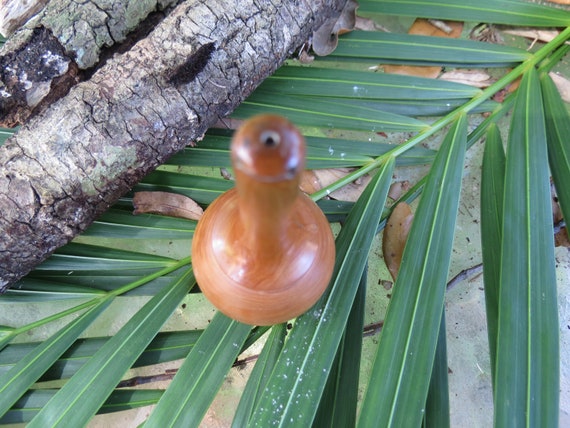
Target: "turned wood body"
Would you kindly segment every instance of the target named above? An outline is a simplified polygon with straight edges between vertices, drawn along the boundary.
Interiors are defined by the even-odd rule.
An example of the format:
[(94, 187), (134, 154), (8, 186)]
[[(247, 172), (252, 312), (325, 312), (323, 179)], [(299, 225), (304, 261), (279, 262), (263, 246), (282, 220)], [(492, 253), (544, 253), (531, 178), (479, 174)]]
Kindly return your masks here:
[(208, 299), (227, 316), (252, 325), (269, 325), (289, 320), (308, 310), (324, 292), (331, 278), (335, 258), (334, 240), (327, 220), (316, 204), (299, 190), (299, 177), (304, 168), (305, 146), (302, 136), (289, 122), (280, 117), (267, 115), (253, 118), (237, 131), (232, 144), (232, 158), (236, 179), (236, 188), (226, 192), (210, 205), (199, 222), (193, 238), (192, 261), (198, 284)]

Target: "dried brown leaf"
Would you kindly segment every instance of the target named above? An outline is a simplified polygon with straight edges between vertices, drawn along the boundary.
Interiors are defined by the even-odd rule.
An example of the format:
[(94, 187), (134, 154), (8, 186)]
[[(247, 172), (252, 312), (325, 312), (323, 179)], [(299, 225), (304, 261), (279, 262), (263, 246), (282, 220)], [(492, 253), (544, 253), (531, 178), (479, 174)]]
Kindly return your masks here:
[[(407, 32), (410, 34), (432, 36), (454, 38), (458, 38), (461, 34), (464, 23), (453, 21), (436, 21), (439, 27), (444, 27), (445, 31), (435, 25), (427, 19), (417, 19)], [(386, 73), (398, 74), (416, 76), (430, 78), (434, 78), (438, 77), (441, 71), (441, 66), (418, 66), (396, 65), (385, 65), (383, 68)]]
[(301, 176), (300, 185), (300, 189), (307, 194), (311, 194), (319, 190), (323, 187), (319, 181), (315, 173), (315, 170), (305, 170)]
[(305, 49), (301, 49), (298, 55), (298, 59), (300, 63), (305, 64), (309, 64), (313, 62), (314, 60), (314, 56), (310, 55), (308, 51)]
[[(334, 169), (326, 169), (306, 171), (302, 174), (300, 187), (303, 192), (310, 194), (321, 189), (346, 176), (351, 170), (347, 168), (336, 168)], [(330, 197), (337, 200), (356, 202), (364, 190), (371, 178), (367, 175), (335, 191), (330, 193)]]
[(440, 77), (440, 79), (469, 85), (474, 86), (480, 88), (485, 88), (492, 84), (493, 80), (490, 75), (485, 72), (481, 70), (473, 70), (458, 69), (443, 73)]
[(450, 35), (452, 34), (454, 30), (452, 26), (447, 24), (447, 22), (441, 20), (433, 19), (428, 19), (428, 22), (432, 25), (445, 33), (445, 34)]
[(441, 67), (437, 66), (419, 66), (397, 65), (385, 65), (383, 68), (386, 73), (396, 74), (429, 78), (436, 78), (440, 75)]
[(508, 34), (522, 37), (530, 39), (534, 41), (534, 42), (538, 41), (545, 42), (545, 43), (549, 42), (557, 36), (560, 32), (553, 30), (531, 29), (514, 29), (510, 30), (505, 30), (504, 33)]
[(355, 30), (370, 31), (376, 31), (382, 28), (373, 20), (369, 18), (365, 18), (358, 16), (356, 16), (355, 24), (354, 28)]
[(502, 103), (507, 95), (512, 93), (516, 91), (517, 90), (519, 86), (521, 81), (521, 76), (514, 81), (510, 84), (508, 85), (502, 90), (496, 93), (492, 98), (493, 100), (497, 102)]
[(410, 186), (410, 185), (409, 181), (405, 180), (403, 181), (393, 182), (391, 186), (390, 187), (388, 195), (391, 199), (396, 200), (400, 198), (402, 194), (409, 190)]
[(313, 32), (312, 43), (313, 50), (317, 55), (322, 56), (330, 54), (336, 47), (338, 43), (338, 35), (353, 30), (355, 23), (356, 10), (358, 3), (354, 0), (348, 0), (339, 18), (330, 18), (325, 21), (317, 31)]
[(402, 256), (411, 225), (414, 217), (410, 207), (407, 203), (401, 202), (395, 206), (386, 224), (383, 235), (383, 241), (382, 245), (384, 260), (395, 282), (401, 264)]
[(445, 31), (438, 27), (428, 20), (424, 19), (417, 19), (407, 32), (411, 34), (442, 37), (455, 38), (460, 38), (463, 28), (463, 23), (456, 21), (437, 21), (446, 24)]
[(554, 241), (555, 247), (564, 247), (569, 248), (570, 246), (570, 241), (569, 241), (567, 229), (563, 226), (558, 232), (554, 234)]
[(226, 168), (222, 168), (224, 167), (220, 168), (220, 174), (224, 180), (233, 180), (233, 178), (231, 172)]
[(203, 213), (203, 209), (192, 199), (183, 195), (174, 193), (157, 191), (143, 191), (134, 193), (133, 200), (134, 209), (133, 214), (137, 215), (147, 213), (158, 214), (173, 217), (184, 218), (194, 220), (199, 220)]

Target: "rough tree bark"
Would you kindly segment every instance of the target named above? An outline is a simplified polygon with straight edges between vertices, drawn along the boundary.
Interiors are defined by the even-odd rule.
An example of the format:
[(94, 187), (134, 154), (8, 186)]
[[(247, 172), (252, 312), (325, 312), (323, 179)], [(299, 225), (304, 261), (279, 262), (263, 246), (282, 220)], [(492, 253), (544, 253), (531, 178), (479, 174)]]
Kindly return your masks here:
[(11, 285), (60, 246), (72, 239), (145, 175), (187, 144), (200, 139), (206, 130), (220, 118), (229, 114), (263, 79), (269, 75), (328, 18), (339, 15), (346, 0), (290, 0), (208, 1), (188, 0), (180, 5), (149, 35), (124, 54), (112, 59), (88, 80), (75, 86), (68, 95), (34, 118), (0, 148), (0, 274), (0, 291)]
[(10, 35), (25, 22), (44, 7), (47, 0), (34, 0), (30, 1), (12, 0), (0, 0), (0, 34), (7, 38)]
[(65, 95), (68, 91), (79, 79), (78, 73), (82, 70), (87, 70), (95, 66), (102, 55), (112, 46), (122, 42), (153, 12), (163, 10), (180, 0), (127, 0), (118, 2), (114, 0), (92, 0), (80, 2), (73, 0), (52, 0), (42, 11), (15, 32), (0, 52), (0, 126), (12, 127), (22, 123), (33, 113), (37, 113), (54, 101)]

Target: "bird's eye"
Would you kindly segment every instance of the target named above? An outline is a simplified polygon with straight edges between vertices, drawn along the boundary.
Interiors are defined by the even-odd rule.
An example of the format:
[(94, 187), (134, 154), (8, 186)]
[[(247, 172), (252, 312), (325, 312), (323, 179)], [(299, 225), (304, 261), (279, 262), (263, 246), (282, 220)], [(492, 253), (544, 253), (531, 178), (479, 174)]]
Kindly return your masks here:
[(280, 144), (281, 140), (281, 137), (279, 133), (275, 131), (271, 130), (267, 130), (267, 131), (262, 132), (260, 136), (260, 140), (262, 144), (268, 147), (274, 147)]

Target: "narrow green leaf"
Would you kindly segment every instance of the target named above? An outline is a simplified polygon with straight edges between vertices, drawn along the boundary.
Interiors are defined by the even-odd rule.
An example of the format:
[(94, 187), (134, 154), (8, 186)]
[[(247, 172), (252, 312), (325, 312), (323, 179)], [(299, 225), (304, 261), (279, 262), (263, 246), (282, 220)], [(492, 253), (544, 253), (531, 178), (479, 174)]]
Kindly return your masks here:
[(103, 295), (106, 292), (89, 287), (84, 287), (72, 284), (65, 284), (61, 282), (53, 282), (42, 279), (27, 277), (17, 283), (17, 288), (8, 289), (2, 296), (1, 299), (4, 302), (9, 300), (15, 302), (43, 302), (57, 300), (85, 298), (91, 298)]
[(505, 164), (505, 155), (499, 131), (495, 124), (489, 126), (486, 140), (481, 175), (481, 237), (485, 299), (491, 370), (494, 378), (496, 362), (496, 347), (498, 323), (498, 308), (500, 284), (500, 263), (502, 228)]
[[(106, 309), (113, 299), (104, 297), (98, 304), (73, 321), (68, 324), (47, 340), (41, 343), (23, 357), (6, 373), (0, 377), (0, 411), (0, 415), (4, 414), (52, 365), (73, 343), (84, 330)], [(4, 355), (5, 348), (0, 355)]]
[(15, 330), (13, 327), (2, 325), (0, 325), (0, 352), (13, 338), (13, 337)]
[(83, 236), (90, 236), (107, 237), (131, 239), (191, 239), (196, 225), (196, 221), (186, 219), (169, 217), (152, 214), (145, 214), (133, 215), (131, 210), (126, 210), (114, 208), (107, 211), (82, 233)]
[(500, 45), (461, 39), (452, 39), (439, 37), (364, 31), (354, 31), (340, 38), (336, 50), (330, 55), (331, 59), (349, 58), (353, 60), (372, 60), (376, 62), (389, 63), (427, 65), (442, 65), (462, 67), (496, 67), (511, 66), (530, 58), (530, 53), (523, 50)]
[(364, 165), (372, 161), (371, 157), (353, 154), (349, 152), (332, 153), (327, 149), (316, 148), (308, 146), (307, 149), (307, 169), (326, 169), (335, 168), (352, 167)]
[(178, 165), (204, 167), (216, 167), (231, 168), (231, 161), (229, 155), (229, 143), (230, 139), (228, 136), (226, 145), (217, 147), (206, 136), (205, 139), (200, 142), (194, 147), (187, 147), (183, 150), (177, 153), (168, 159), (167, 163), (173, 165)]
[(326, 97), (382, 100), (387, 99), (410, 100), (459, 99), (470, 98), (479, 94), (481, 90), (475, 87), (438, 79), (433, 79), (385, 73), (377, 73), (340, 69), (309, 67), (289, 67), (281, 68), (261, 84), (258, 90), (275, 94), (281, 94)]
[[(153, 365), (185, 358), (189, 353), (204, 330), (191, 330), (189, 331), (162, 332), (157, 335), (130, 368)], [(68, 379), (72, 376), (101, 348), (107, 343), (109, 337), (96, 337), (76, 340), (48, 370), (44, 373), (38, 381), (42, 382), (54, 380)], [(6, 373), (19, 361), (36, 347), (40, 345), (39, 342), (13, 344), (7, 345), (0, 355), (0, 376)], [(247, 339), (242, 348), (242, 352), (258, 340), (267, 329), (263, 328), (255, 328)]]
[(96, 413), (103, 414), (121, 411), (156, 404), (164, 393), (164, 390), (140, 389), (141, 390), (127, 389), (115, 389)]
[(404, 252), (399, 273), (385, 319), (384, 326), (358, 424), (361, 427), (388, 427), (419, 426), (422, 420), (433, 364), (443, 307), (445, 290), (460, 192), (467, 133), (467, 123), (465, 115), (460, 115), (445, 138), (430, 172), (415, 216)]
[[(347, 140), (335, 138), (313, 137), (305, 137), (307, 145), (307, 169), (318, 169), (354, 166), (360, 166), (370, 162), (372, 158), (382, 155), (394, 148), (394, 144), (389, 144), (355, 140)], [(195, 147), (189, 147), (168, 159), (173, 165), (202, 166), (207, 163), (208, 167), (231, 167), (230, 149), (231, 134), (224, 135), (209, 134)], [(397, 166), (431, 163), (435, 156), (435, 151), (421, 147), (415, 147), (397, 158)], [(208, 159), (206, 163), (204, 157)]]
[(541, 92), (537, 72), (532, 67), (524, 76), (515, 102), (506, 158), (505, 184), (500, 282), (499, 313), (495, 383), (495, 426), (539, 427), (554, 427), (558, 425), (559, 409), (559, 332), (554, 255), (553, 232), (546, 134)]
[[(43, 272), (38, 274), (33, 272), (19, 282), (18, 287), (10, 289), (2, 296), (2, 300), (34, 302), (43, 302), (51, 300), (61, 300), (77, 298), (95, 297), (106, 292), (118, 290), (128, 284), (140, 281), (146, 277), (145, 272), (138, 272), (138, 275), (131, 274), (121, 275), (106, 275), (106, 271), (100, 271), (96, 273), (78, 271), (68, 275), (60, 272), (50, 273)], [(165, 287), (169, 286), (179, 273), (164, 274), (157, 278), (146, 281), (142, 284), (122, 294), (126, 296), (153, 296)]]
[[(8, 424), (27, 423), (36, 415), (59, 390), (55, 389), (40, 389), (28, 391), (0, 420), (0, 424)], [(110, 413), (149, 405), (156, 404), (164, 392), (163, 390), (114, 390), (99, 410), (98, 414)]]
[(233, 187), (233, 183), (227, 180), (215, 178), (158, 170), (153, 172), (148, 175), (138, 184), (134, 188), (135, 191), (164, 191), (182, 194), (191, 198), (199, 204), (209, 204), (222, 193)]
[[(379, 111), (389, 111), (398, 115), (411, 116), (442, 116), (451, 113), (458, 108), (464, 105), (470, 99), (453, 99), (421, 100), (394, 99), (377, 101), (348, 99), (342, 101), (347, 106), (355, 105), (375, 109)], [(489, 112), (495, 109), (499, 105), (495, 101), (487, 100), (469, 111), (469, 113), (476, 113)], [(336, 99), (331, 97), (329, 100), (341, 101), (341, 99)]]
[[(331, 156), (337, 156), (342, 159), (351, 154), (357, 154), (368, 158), (381, 156), (394, 148), (394, 144), (381, 143), (365, 141), (351, 140), (323, 137), (306, 137), (309, 152), (313, 148), (325, 151)], [(435, 157), (436, 151), (420, 147), (414, 147), (396, 159), (396, 166), (405, 166), (431, 163)]]
[(428, 394), (423, 422), (423, 427), (428, 428), (450, 428), (450, 422), (449, 388), (448, 379), (448, 368), (446, 334), (445, 309), (442, 314), (438, 336), (434, 362), (429, 385)]
[(468, 2), (461, 0), (439, 0), (435, 2), (428, 0), (360, 0), (359, 13), (373, 13), (403, 15), (417, 17), (464, 21), (493, 23), (517, 26), (531, 26), (564, 27), (570, 25), (570, 13), (564, 10), (519, 0), (480, 0), (476, 2)]
[[(331, 153), (327, 149), (309, 146), (307, 146), (307, 154), (306, 159), (307, 165), (307, 169), (319, 169), (358, 166), (364, 165), (372, 160), (370, 157), (351, 152), (339, 153)], [(202, 166), (230, 168), (231, 166), (229, 146), (224, 149), (212, 149), (206, 146), (207, 142), (196, 147), (189, 148), (175, 156), (171, 161), (180, 164), (190, 166)]]
[[(172, 361), (186, 357), (202, 333), (202, 330), (193, 330), (191, 331), (169, 332), (160, 333), (153, 339), (145, 350), (133, 364), (132, 368)], [(106, 344), (109, 338), (105, 337), (95, 338), (77, 339), (41, 377), (38, 381), (45, 381), (70, 378), (101, 348)], [(25, 356), (35, 348), (40, 343), (9, 344), (1, 353), (0, 370), (0, 376), (7, 372)]]
[(356, 415), (358, 400), (358, 392), (362, 343), (362, 335), (364, 324), (365, 305), (367, 274), (367, 269), (365, 268), (361, 277), (357, 292), (337, 353), (326, 384), (313, 425), (315, 427), (354, 427), (356, 422)]
[[(79, 297), (87, 297), (91, 294), (97, 296), (109, 291), (117, 295), (141, 295), (154, 296), (162, 289), (169, 286), (178, 278), (182, 271), (190, 269), (188, 263), (185, 259), (173, 260), (160, 269), (120, 269), (93, 271), (89, 263), (89, 258), (85, 257), (81, 265), (72, 271), (67, 270), (65, 266), (56, 271), (57, 265), (53, 264), (53, 270), (34, 270), (20, 281), (15, 288), (9, 289), (0, 299), (18, 301), (26, 300), (30, 302), (34, 300), (41, 301)], [(122, 253), (128, 257), (130, 252)], [(140, 253), (134, 253), (135, 257)]]
[(570, 147), (568, 143), (568, 135), (570, 135), (570, 116), (566, 107), (554, 83), (548, 74), (544, 73), (540, 77), (542, 87), (546, 121), (546, 130), (548, 149), (548, 155), (549, 163), (556, 189), (559, 203), (565, 220), (568, 226), (570, 222), (570, 184)]
[(176, 375), (144, 426), (149, 427), (198, 427), (210, 404), (222, 383), (227, 373), (238, 354), (252, 327), (232, 320), (218, 311), (178, 371)]
[(30, 423), (29, 427), (83, 426), (87, 423), (105, 401), (121, 378), (137, 359), (195, 282), (192, 270), (186, 270), (172, 286), (164, 289), (147, 303), (76, 373), (34, 418)]
[(166, 257), (123, 250), (113, 249), (107, 247), (75, 243), (70, 243), (57, 250), (58, 251), (41, 264), (35, 268), (35, 272), (50, 271), (63, 271), (67, 274), (77, 271), (89, 271), (98, 272), (102, 270), (107, 272), (112, 271), (134, 272), (144, 270), (163, 268), (177, 262), (173, 259)]
[(0, 148), (8, 138), (12, 136), (15, 131), (15, 130), (12, 129), (0, 128)]
[(309, 426), (313, 420), (347, 321), (367, 259), (373, 237), (386, 200), (395, 160), (391, 158), (373, 178), (351, 211), (336, 240), (336, 263), (330, 288), (314, 307), (297, 319), (270, 379), (248, 426)]
[(232, 428), (242, 428), (246, 426), (252, 414), (254, 408), (265, 387), (282, 349), (287, 333), (287, 328), (286, 323), (272, 326), (271, 333), (267, 340), (261, 353), (248, 379), (232, 422)]
[(293, 122), (301, 126), (321, 127), (365, 131), (418, 131), (425, 128), (427, 124), (416, 119), (387, 112), (380, 112), (376, 109), (357, 106), (348, 109), (341, 104), (327, 100), (321, 97), (313, 97), (289, 95), (279, 95), (279, 102), (275, 103), (277, 95), (260, 91), (256, 91), (247, 98), (234, 112), (232, 116), (238, 118), (247, 118), (259, 113), (272, 113), (284, 116)]

